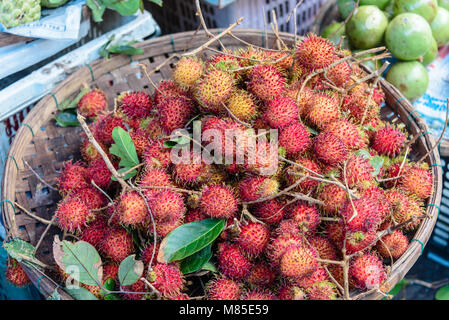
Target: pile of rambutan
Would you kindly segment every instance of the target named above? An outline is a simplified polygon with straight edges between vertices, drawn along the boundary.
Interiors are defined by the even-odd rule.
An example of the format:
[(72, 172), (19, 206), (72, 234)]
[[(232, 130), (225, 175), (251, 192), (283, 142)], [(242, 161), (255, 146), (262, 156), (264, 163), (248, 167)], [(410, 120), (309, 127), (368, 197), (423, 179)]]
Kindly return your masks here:
[[(172, 80), (160, 81), (152, 95), (147, 92), (124, 92), (116, 100), (114, 111), (101, 110), (88, 99), (99, 100), (100, 91), (94, 90), (84, 96), (79, 108), (92, 119), (89, 127), (94, 138), (117, 170), (121, 160), (108, 150), (114, 142), (112, 133), (119, 126), (130, 134), (142, 166), (129, 181), (138, 189), (124, 190), (116, 180), (99, 152), (85, 136), (82, 146), (83, 160), (69, 162), (62, 168), (58, 183), (62, 198), (56, 212), (56, 222), (61, 229), (76, 236), (97, 248), (105, 265), (116, 265), (133, 253), (144, 263), (147, 279), (121, 289), (123, 299), (143, 299), (155, 296), (140, 294), (156, 289), (162, 299), (188, 299), (195, 282), (185, 280), (178, 261), (164, 263), (158, 260), (159, 243), (171, 232), (184, 224), (207, 219), (224, 219), (227, 225), (213, 244), (211, 262), (217, 270), (206, 275), (205, 299), (306, 300), (345, 299), (361, 290), (377, 290), (388, 293), (389, 266), (407, 250), (410, 241), (425, 215), (425, 204), (433, 190), (433, 177), (428, 165), (405, 158), (405, 150), (413, 146), (403, 126), (382, 121), (379, 111), (383, 100), (382, 90), (360, 80), (365, 74), (358, 64), (347, 60), (337, 63), (345, 54), (325, 39), (308, 34), (293, 49), (267, 50), (256, 47), (224, 52), (206, 59), (184, 57), (175, 66)], [(172, 131), (176, 129), (191, 131), (193, 120), (200, 122), (203, 134), (208, 128), (218, 130), (226, 142), (225, 131), (232, 129), (245, 133), (248, 128), (278, 130), (278, 148), (274, 156), (264, 156), (251, 163), (245, 154), (252, 149), (243, 134), (235, 139), (244, 143), (225, 151), (226, 156), (244, 152), (244, 163), (207, 163), (203, 160), (186, 164), (173, 163), (170, 144)], [(190, 138), (185, 147), (201, 144), (203, 149), (217, 142), (194, 141)], [(257, 147), (271, 144), (268, 140), (255, 143)], [(256, 130), (256, 134), (268, 137), (269, 130), (262, 134)], [(275, 170), (264, 170), (274, 164)]]

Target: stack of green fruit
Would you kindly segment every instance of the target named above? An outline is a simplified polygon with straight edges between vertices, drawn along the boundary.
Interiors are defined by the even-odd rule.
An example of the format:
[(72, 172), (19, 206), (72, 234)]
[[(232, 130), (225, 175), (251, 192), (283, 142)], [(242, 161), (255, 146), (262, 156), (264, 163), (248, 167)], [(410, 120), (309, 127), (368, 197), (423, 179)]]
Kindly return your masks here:
[[(409, 99), (415, 99), (423, 95), (427, 89), (429, 81), (426, 66), (436, 58), (438, 51), (438, 47), (449, 44), (449, 0), (360, 0), (358, 8), (354, 10), (355, 0), (338, 0), (337, 5), (342, 18), (346, 20), (353, 11), (353, 13), (345, 25), (341, 22), (332, 24), (322, 31), (322, 35), (338, 43), (341, 36), (345, 36), (343, 46), (354, 51), (368, 49), (382, 45), (386, 46), (393, 56), (399, 60), (390, 69), (387, 74), (386, 79), (395, 86)], [(368, 61), (368, 67), (374, 69), (380, 66), (372, 61)]]
[(63, 5), (69, 1), (67, 0), (0, 0), (0, 23), (4, 25), (7, 29), (31, 22), (37, 20), (41, 19), (41, 7), (51, 8), (55, 8)]

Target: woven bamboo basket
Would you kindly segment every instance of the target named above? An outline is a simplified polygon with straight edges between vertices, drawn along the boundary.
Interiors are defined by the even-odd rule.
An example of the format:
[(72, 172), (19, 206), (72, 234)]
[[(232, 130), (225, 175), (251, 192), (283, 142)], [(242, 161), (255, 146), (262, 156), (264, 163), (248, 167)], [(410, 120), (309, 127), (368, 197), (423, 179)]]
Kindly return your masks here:
[[(313, 25), (311, 28), (311, 32), (320, 35), (325, 28), (333, 23), (343, 21), (343, 20), (339, 13), (336, 0), (328, 0), (320, 9), (316, 17)], [(449, 156), (449, 139), (443, 139), (440, 144), (439, 149), (441, 156), (445, 157)]]
[[(36, 188), (41, 182), (25, 163), (29, 164), (35, 172), (49, 182), (57, 176), (65, 160), (80, 158), (79, 150), (81, 127), (63, 128), (55, 126), (53, 119), (57, 111), (57, 103), (75, 95), (80, 91), (84, 83), (93, 88), (101, 88), (110, 100), (109, 105), (113, 106), (113, 97), (126, 90), (142, 90), (153, 91), (153, 88), (136, 63), (145, 64), (150, 71), (158, 66), (173, 53), (181, 53), (190, 48), (197, 48), (209, 39), (204, 32), (186, 32), (155, 38), (137, 45), (144, 49), (144, 54), (133, 56), (114, 55), (110, 60), (101, 59), (81, 68), (56, 87), (52, 93), (42, 99), (29, 113), (11, 145), (2, 183), (3, 215), (5, 224), (11, 236), (21, 238), (35, 246), (46, 226), (12, 205), (15, 201), (37, 216), (50, 220), (60, 199), (58, 192), (50, 189)], [(432, 232), (436, 220), (442, 192), (442, 173), (438, 151), (434, 149), (425, 160), (432, 166), (433, 182), (433, 191), (427, 209), (428, 218), (424, 219), (416, 233), (415, 239), (401, 258), (395, 262), (388, 280), (392, 288), (403, 277), (419, 257)], [(400, 92), (381, 78), (380, 83), (386, 94), (386, 105), (381, 109), (383, 119), (396, 119), (406, 124), (411, 135), (427, 132), (426, 124), (419, 118), (409, 117), (412, 107), (407, 100), (403, 99)], [(274, 45), (276, 39), (274, 34), (250, 29), (240, 29), (232, 32), (247, 42), (260, 46)], [(52, 242), (55, 234), (61, 233), (57, 227), (51, 227), (41, 244), (36, 254), (36, 258), (49, 265), (53, 265)], [(54, 292), (56, 285), (38, 272), (24, 267), (32, 281), (45, 297)], [(436, 142), (430, 134), (421, 134), (413, 146), (414, 153), (412, 157), (417, 158), (429, 151)], [(174, 60), (150, 76), (155, 83), (171, 76)], [(226, 47), (232, 49), (243, 47), (242, 43), (229, 36), (225, 36), (221, 40)], [(294, 44), (295, 36), (291, 34), (281, 33), (281, 37), (290, 46)], [(60, 287), (58, 290), (62, 299), (72, 299)], [(381, 299), (381, 295), (372, 293), (364, 299)], [(211, 30), (216, 35), (218, 30)]]

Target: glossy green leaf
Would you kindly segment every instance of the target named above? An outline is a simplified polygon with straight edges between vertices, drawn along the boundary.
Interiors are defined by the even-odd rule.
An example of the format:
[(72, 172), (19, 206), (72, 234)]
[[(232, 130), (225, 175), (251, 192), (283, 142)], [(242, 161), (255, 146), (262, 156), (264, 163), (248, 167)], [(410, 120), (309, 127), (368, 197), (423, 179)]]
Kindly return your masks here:
[(181, 260), (199, 251), (213, 242), (220, 234), (223, 230), (226, 224), (226, 220), (212, 219), (205, 219), (200, 221), (196, 221), (182, 225), (173, 230), (165, 237), (161, 243), (159, 253), (157, 258), (158, 262), (167, 263), (174, 261)]
[(64, 110), (73, 109), (77, 107), (78, 103), (84, 95), (88, 93), (90, 90), (87, 88), (83, 88), (76, 97), (72, 100), (66, 100), (62, 103), (58, 105), (58, 109), (62, 111)]
[[(189, 144), (191, 140), (187, 137), (182, 136), (174, 138), (173, 138), (170, 140), (165, 141), (163, 142), (163, 146), (167, 148), (172, 148), (176, 146), (180, 147), (180, 146)], [(191, 133), (189, 136), (191, 137)]]
[(57, 124), (62, 127), (67, 127), (80, 126), (80, 124), (78, 120), (76, 115), (72, 113), (68, 112), (59, 112), (54, 118)]
[[(125, 180), (129, 179), (133, 177), (137, 174), (137, 170), (134, 170), (126, 174), (123, 178)], [(132, 168), (124, 167), (126, 168), (121, 168), (118, 170), (116, 171), (120, 174), (126, 172)], [(111, 176), (111, 178), (113, 181), (117, 181), (117, 179), (113, 176)]]
[(98, 285), (103, 277), (103, 270), (101, 258), (96, 249), (90, 244), (84, 241), (80, 241), (73, 243), (65, 240), (61, 242), (57, 236), (55, 236), (53, 247), (53, 252), (54, 258), (59, 267), (77, 281), (87, 285)]
[(75, 299), (78, 300), (99, 300), (96, 296), (86, 289), (82, 287), (78, 287), (72, 286), (74, 287), (67, 287), (63, 289)]
[(113, 46), (107, 48), (107, 51), (111, 53), (115, 53), (129, 55), (135, 55), (142, 54), (144, 53), (144, 49), (140, 48), (136, 48), (130, 45), (111, 45)]
[(371, 158), (372, 159), (368, 162), (372, 165), (373, 169), (372, 175), (375, 177), (379, 175), (381, 169), (384, 163), (384, 159), (381, 157), (379, 156), (375, 156)]
[(449, 300), (449, 285), (446, 286), (441, 288), (436, 292), (435, 299), (438, 300)]
[(17, 260), (17, 261), (22, 262), (23, 259), (32, 260), (36, 259), (35, 258), (35, 248), (29, 243), (19, 238), (16, 238), (16, 239), (6, 242), (2, 245), (7, 252), (10, 257)]
[(139, 164), (139, 160), (134, 143), (131, 137), (127, 131), (120, 127), (115, 127), (112, 132), (112, 137), (115, 143), (111, 146), (109, 150), (111, 154), (118, 156), (121, 160), (120, 162), (120, 166), (123, 167), (131, 168)]
[(144, 269), (144, 265), (142, 261), (135, 259), (135, 255), (129, 256), (120, 263), (118, 274), (119, 279), (121, 286), (128, 286), (133, 284), (138, 281), (141, 277), (143, 273)]
[[(388, 292), (388, 294), (394, 296), (398, 294), (402, 289), (409, 285), (409, 280), (405, 279), (401, 279), (403, 280), (400, 280), (390, 292)], [(386, 299), (385, 297), (384, 300)]]
[(99, 22), (103, 21), (102, 17), (105, 11), (106, 7), (101, 0), (95, 0), (97, 1), (91, 0), (86, 0), (86, 5), (91, 9), (93, 18), (95, 22)]
[(211, 248), (211, 244), (208, 245), (201, 250), (190, 256), (182, 260), (180, 266), (181, 266), (181, 270), (183, 274), (186, 274), (195, 272), (201, 269), (204, 265), (204, 264), (208, 262), (212, 256)]
[(217, 269), (215, 265), (210, 261), (206, 262), (202, 267), (201, 270), (205, 270), (210, 271), (214, 273), (218, 272), (217, 271)]
[(139, 10), (140, 6), (140, 0), (102, 0), (103, 2), (107, 7), (116, 11), (122, 15), (125, 16), (133, 15), (134, 14)]
[(163, 0), (147, 0), (154, 3), (162, 7), (163, 5)]

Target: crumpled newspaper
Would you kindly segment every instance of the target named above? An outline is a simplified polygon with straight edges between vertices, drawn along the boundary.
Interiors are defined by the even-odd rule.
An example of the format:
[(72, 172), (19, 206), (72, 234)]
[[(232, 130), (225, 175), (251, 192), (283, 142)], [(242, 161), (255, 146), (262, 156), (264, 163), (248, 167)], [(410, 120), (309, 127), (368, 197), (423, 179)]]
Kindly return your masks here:
[(85, 2), (85, 0), (71, 0), (63, 6), (55, 9), (43, 9), (41, 15), (41, 19), (22, 25), (13, 28), (7, 29), (0, 23), (0, 32), (4, 32), (26, 37), (65, 40), (63, 39), (71, 40), (78, 39), (79, 35), (81, 18), (82, 6)]
[[(436, 138), (440, 136), (444, 126), (446, 114), (446, 102), (449, 97), (449, 45), (442, 48), (440, 48), (438, 57), (427, 67), (429, 75), (429, 85), (425, 94), (414, 102), (413, 105), (418, 113), (419, 113), (426, 122), (431, 132)], [(445, 130), (444, 139), (449, 139), (449, 130)]]

